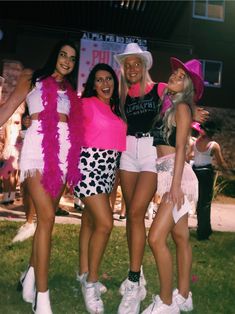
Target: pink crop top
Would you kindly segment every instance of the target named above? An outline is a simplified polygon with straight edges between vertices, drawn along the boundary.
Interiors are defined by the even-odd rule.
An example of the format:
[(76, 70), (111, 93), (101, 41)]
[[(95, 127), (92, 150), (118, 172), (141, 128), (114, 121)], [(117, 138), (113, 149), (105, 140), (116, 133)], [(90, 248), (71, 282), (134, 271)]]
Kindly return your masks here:
[(81, 128), (81, 132), (82, 146), (87, 147), (92, 147), (102, 149), (107, 149), (120, 151), (124, 151), (126, 148), (126, 129), (127, 131), (126, 123), (122, 119), (118, 117), (113, 113), (108, 105), (104, 103), (96, 97), (92, 97), (88, 98), (82, 98), (81, 107), (81, 115), (78, 121), (80, 120), (82, 126)]
[[(40, 112), (44, 109), (42, 101), (42, 92), (41, 90), (42, 84), (41, 82), (37, 82), (35, 86), (28, 94), (26, 98), (26, 102), (28, 106), (29, 114), (30, 116), (31, 114)], [(68, 115), (70, 110), (70, 103), (68, 98), (64, 91), (58, 91), (57, 111), (60, 113)]]

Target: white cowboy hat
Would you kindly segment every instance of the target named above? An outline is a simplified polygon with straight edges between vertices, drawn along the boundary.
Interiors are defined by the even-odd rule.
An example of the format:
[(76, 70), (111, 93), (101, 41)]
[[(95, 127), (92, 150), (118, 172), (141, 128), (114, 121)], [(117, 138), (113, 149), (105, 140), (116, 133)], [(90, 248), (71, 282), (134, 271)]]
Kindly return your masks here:
[(114, 56), (115, 60), (120, 64), (122, 64), (123, 60), (127, 57), (131, 55), (137, 55), (144, 59), (146, 64), (147, 70), (149, 70), (152, 66), (153, 61), (152, 60), (152, 56), (150, 52), (148, 51), (143, 51), (137, 43), (130, 43), (128, 44), (127, 44), (125, 49), (123, 53), (115, 55)]

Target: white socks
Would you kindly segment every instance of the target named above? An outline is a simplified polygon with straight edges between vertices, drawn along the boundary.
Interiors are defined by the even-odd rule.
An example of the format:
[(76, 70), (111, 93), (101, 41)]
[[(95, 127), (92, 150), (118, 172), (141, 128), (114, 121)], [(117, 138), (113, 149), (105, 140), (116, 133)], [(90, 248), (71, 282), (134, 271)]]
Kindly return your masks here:
[(47, 292), (36, 292), (35, 300), (32, 308), (34, 313), (37, 314), (53, 314), (52, 311), (50, 303), (49, 292), (49, 290), (45, 291)]

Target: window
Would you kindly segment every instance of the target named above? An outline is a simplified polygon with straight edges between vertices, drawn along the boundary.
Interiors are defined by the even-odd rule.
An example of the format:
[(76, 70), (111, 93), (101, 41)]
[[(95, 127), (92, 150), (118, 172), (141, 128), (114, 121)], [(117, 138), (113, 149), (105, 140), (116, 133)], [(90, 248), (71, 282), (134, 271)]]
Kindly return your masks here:
[(194, 18), (211, 20), (223, 22), (224, 21), (225, 1), (226, 0), (193, 0), (193, 16)]
[(218, 61), (206, 60), (200, 60), (202, 64), (203, 68), (204, 81), (204, 85), (207, 86), (211, 87), (220, 88), (221, 87), (222, 69), (222, 62)]

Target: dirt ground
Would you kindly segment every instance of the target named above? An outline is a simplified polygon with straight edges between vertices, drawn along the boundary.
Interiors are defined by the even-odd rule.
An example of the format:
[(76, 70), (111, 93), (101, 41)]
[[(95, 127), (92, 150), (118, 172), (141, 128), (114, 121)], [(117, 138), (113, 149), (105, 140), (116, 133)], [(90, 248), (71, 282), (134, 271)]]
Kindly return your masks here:
[[(218, 196), (212, 203), (211, 213), (211, 217), (212, 229), (216, 231), (224, 231), (235, 232), (235, 198), (226, 197), (224, 196)], [(0, 220), (4, 220), (25, 221), (25, 216), (24, 209), (21, 196), (19, 194), (14, 204), (9, 205), (5, 206), (0, 204)], [(80, 224), (81, 218), (82, 213), (74, 209), (73, 199), (72, 195), (67, 195), (61, 198), (60, 207), (68, 211), (70, 215), (66, 216), (56, 216), (56, 223)], [(126, 221), (119, 221), (118, 203), (120, 203), (120, 197), (118, 197), (116, 204), (115, 211), (113, 215), (114, 221), (114, 226), (125, 226)], [(197, 224), (197, 217), (195, 214), (189, 216), (189, 228), (196, 228)], [(150, 227), (152, 220), (146, 218), (145, 221), (146, 227)]]

